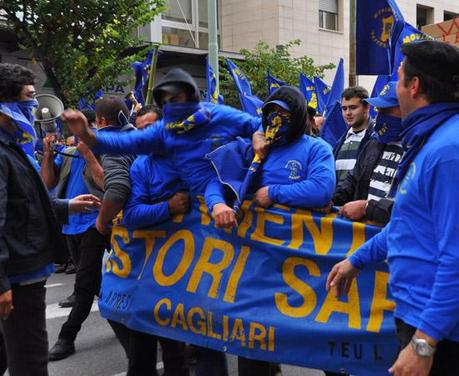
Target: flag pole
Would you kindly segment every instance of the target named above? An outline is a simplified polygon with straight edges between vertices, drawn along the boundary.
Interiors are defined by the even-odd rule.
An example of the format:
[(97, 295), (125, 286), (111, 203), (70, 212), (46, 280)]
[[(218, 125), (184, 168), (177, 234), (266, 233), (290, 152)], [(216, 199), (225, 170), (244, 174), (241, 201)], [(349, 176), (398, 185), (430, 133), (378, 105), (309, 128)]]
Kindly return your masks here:
[(149, 105), (152, 104), (153, 100), (153, 93), (154, 81), (156, 72), (156, 68), (158, 56), (159, 48), (159, 44), (153, 44), (152, 49), (153, 47), (153, 53), (151, 58), (150, 67), (148, 78), (147, 97), (146, 95), (145, 105)]
[(208, 60), (210, 65), (215, 73), (216, 79), (216, 89), (219, 93), (219, 75), (218, 52), (219, 49), (218, 44), (218, 40), (217, 17), (217, 5), (216, 0), (207, 0), (208, 8)]
[(349, 20), (350, 18), (349, 31), (349, 49), (350, 47), (349, 54), (349, 86), (356, 86), (357, 82), (356, 71), (356, 0), (350, 0), (350, 15)]

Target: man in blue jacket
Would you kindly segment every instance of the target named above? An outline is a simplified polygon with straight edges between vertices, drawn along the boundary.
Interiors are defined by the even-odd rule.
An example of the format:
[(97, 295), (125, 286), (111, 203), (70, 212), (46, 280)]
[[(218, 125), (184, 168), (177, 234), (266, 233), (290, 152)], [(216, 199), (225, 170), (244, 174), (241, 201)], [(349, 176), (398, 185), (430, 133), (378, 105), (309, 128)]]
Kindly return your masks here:
[[(66, 111), (63, 115), (63, 120), (67, 121), (72, 132), (99, 154), (112, 153), (149, 154), (164, 155), (171, 160), (178, 174), (192, 195), (204, 194), (208, 182), (215, 177), (215, 173), (211, 167), (210, 162), (204, 158), (206, 154), (239, 136), (248, 138), (253, 136), (260, 127), (260, 119), (232, 108), (225, 106), (208, 103), (201, 103), (199, 97), (199, 90), (193, 78), (187, 73), (180, 69), (172, 69), (154, 89), (153, 94), (155, 101), (163, 110), (163, 119), (159, 121), (157, 125), (135, 132), (130, 132), (123, 134), (94, 134), (90, 131), (85, 117), (78, 111)], [(198, 355), (198, 366), (197, 374), (203, 374), (199, 369), (210, 369), (216, 375), (226, 375), (226, 368), (224, 364), (224, 355), (214, 351), (204, 349)], [(221, 210), (232, 212), (231, 207), (226, 207)]]
[(457, 134), (459, 123), (459, 48), (436, 41), (423, 41), (402, 46), (402, 51), (406, 57), (399, 69), (399, 80), (397, 90), (403, 122), (402, 141), (405, 151), (397, 177), (397, 192), (390, 222), (383, 231), (366, 243), (349, 258), (334, 266), (327, 280), (327, 288), (335, 289), (335, 294), (347, 293), (351, 280), (367, 265), (387, 259), (390, 271), (390, 286), (396, 305), (395, 315), (397, 330), (402, 350), (389, 372), (395, 375), (459, 375), (459, 369), (459, 196), (456, 189), (459, 184), (459, 141)]
[[(175, 214), (183, 214), (189, 209), (189, 198), (185, 186), (180, 179), (171, 160), (163, 156), (144, 155), (137, 157), (130, 169), (131, 192), (123, 212), (123, 224), (130, 229), (135, 229), (152, 226), (170, 219)], [(183, 343), (164, 337), (160, 337), (130, 329), (123, 324), (112, 320), (108, 320), (125, 351), (128, 359), (128, 365), (127, 376), (143, 374), (156, 375), (157, 341), (161, 343), (165, 374), (172, 376), (188, 376), (188, 371), (185, 360), (185, 347)], [(137, 121), (144, 116), (139, 112)], [(152, 121), (156, 122), (157, 116)], [(155, 126), (154, 123), (148, 126)]]

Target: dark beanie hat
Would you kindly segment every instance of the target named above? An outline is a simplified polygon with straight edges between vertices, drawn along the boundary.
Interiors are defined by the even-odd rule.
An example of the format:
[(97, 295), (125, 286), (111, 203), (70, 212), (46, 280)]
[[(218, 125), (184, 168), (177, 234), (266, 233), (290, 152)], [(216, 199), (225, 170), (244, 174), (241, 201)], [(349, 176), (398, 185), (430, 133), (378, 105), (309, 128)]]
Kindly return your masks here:
[(459, 88), (459, 48), (453, 46), (439, 41), (428, 40), (418, 41), (402, 45), (401, 51), (412, 66), (424, 74), (450, 87)]
[(178, 92), (184, 90), (188, 93), (190, 97), (190, 101), (195, 102), (199, 102), (200, 98), (199, 90), (197, 85), (195, 81), (191, 75), (185, 71), (179, 68), (176, 68), (169, 71), (161, 80), (156, 86), (153, 91), (153, 97), (156, 103), (160, 107), (162, 107), (162, 101), (161, 99), (164, 94), (167, 93), (174, 95)]

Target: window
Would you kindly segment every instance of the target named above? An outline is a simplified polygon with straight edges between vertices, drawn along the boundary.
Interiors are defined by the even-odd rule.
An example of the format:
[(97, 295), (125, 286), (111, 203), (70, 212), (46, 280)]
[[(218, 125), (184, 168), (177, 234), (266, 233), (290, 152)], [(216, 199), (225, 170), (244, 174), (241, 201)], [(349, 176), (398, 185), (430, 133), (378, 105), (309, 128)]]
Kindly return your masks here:
[(445, 11), (444, 12), (444, 21), (447, 21), (452, 19), (459, 18), (459, 14), (451, 12)]
[(427, 25), (432, 24), (434, 23), (433, 12), (433, 8), (417, 4), (416, 24), (418, 29), (419, 29), (423, 28), (421, 27)]
[(168, 20), (180, 22), (185, 22), (192, 23), (192, 0), (173, 0), (168, 2), (166, 6), (166, 10), (162, 14), (162, 18)]
[(330, 30), (339, 31), (338, 24), (338, 0), (319, 0), (319, 28)]
[(208, 44), (208, 15), (207, 0), (168, 0), (166, 4), (167, 10), (162, 13), (162, 34), (163, 43), (169, 45), (173, 45), (185, 47), (200, 48), (206, 49)]

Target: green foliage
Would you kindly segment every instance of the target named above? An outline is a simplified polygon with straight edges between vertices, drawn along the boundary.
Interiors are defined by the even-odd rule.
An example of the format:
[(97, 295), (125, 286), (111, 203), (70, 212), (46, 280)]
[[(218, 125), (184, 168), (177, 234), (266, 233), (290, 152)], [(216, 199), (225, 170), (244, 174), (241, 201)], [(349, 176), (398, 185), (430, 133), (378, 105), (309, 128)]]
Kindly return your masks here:
[[(295, 40), (286, 44), (279, 48), (271, 48), (267, 43), (260, 41), (254, 50), (241, 49), (240, 53), (244, 55), (244, 60), (238, 61), (236, 63), (246, 75), (250, 82), (252, 88), (252, 92), (263, 100), (267, 97), (268, 89), (266, 76), (268, 69), (273, 76), (290, 84), (298, 87), (300, 73), (302, 72), (311, 78), (315, 76), (323, 78), (325, 69), (332, 69), (336, 66), (332, 63), (320, 66), (315, 66), (312, 58), (305, 56), (297, 58), (292, 57), (290, 52), (293, 47), (302, 45), (300, 40)], [(220, 61), (220, 90), (225, 99), (225, 103), (233, 106), (240, 107), (238, 95), (232, 78), (227, 70), (224, 61)]]
[(22, 47), (30, 51), (32, 55), (42, 66), (57, 95), (68, 105), (76, 105), (80, 97), (90, 97), (98, 90), (108, 85), (122, 74), (129, 71), (132, 62), (145, 56), (148, 49), (143, 41), (135, 36), (137, 28), (149, 23), (164, 7), (165, 0), (2, 0), (3, 19), (16, 33)]

